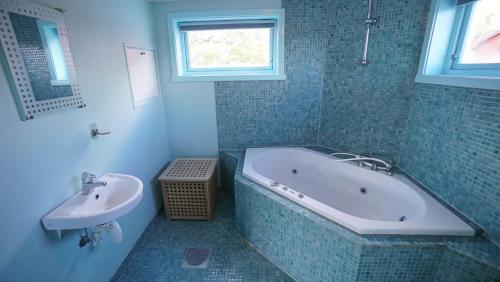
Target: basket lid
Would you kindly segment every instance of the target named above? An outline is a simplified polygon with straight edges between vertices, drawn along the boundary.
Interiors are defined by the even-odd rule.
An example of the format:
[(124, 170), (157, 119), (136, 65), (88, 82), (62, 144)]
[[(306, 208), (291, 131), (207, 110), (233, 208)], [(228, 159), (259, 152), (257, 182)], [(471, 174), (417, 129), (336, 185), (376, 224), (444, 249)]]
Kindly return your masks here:
[(209, 180), (213, 173), (217, 163), (217, 158), (177, 158), (170, 164), (164, 172), (160, 175), (159, 180), (170, 181), (205, 181)]

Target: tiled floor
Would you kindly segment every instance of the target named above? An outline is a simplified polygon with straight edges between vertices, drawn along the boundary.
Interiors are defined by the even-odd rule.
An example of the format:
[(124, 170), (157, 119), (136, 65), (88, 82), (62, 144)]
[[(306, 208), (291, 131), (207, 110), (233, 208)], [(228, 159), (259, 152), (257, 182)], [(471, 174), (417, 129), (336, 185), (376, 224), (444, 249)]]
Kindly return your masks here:
[[(152, 222), (118, 271), (113, 280), (118, 281), (274, 281), (291, 281), (293, 280), (258, 253), (237, 234), (234, 221), (234, 202), (227, 196), (220, 194), (214, 220), (210, 222), (206, 221), (174, 221), (166, 220), (163, 213), (154, 218)], [(185, 251), (188, 247), (212, 248), (207, 269), (181, 268), (183, 258)]]

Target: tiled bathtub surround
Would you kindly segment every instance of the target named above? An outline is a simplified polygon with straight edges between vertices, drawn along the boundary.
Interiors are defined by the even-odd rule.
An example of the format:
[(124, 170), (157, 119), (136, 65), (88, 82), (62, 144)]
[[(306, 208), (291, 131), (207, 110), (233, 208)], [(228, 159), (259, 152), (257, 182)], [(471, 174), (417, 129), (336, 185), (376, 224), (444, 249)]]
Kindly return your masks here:
[(493, 240), (500, 244), (500, 92), (419, 84), (414, 83), (431, 0), (393, 0), (375, 1), (373, 13), (379, 20), (371, 34), (369, 53), (370, 64), (363, 67), (358, 64), (362, 54), (367, 1), (318, 0), (306, 1), (282, 0), (287, 14), (286, 21), (287, 81), (271, 82), (216, 82), (217, 116), (220, 149), (242, 149), (248, 146), (319, 144), (339, 150), (378, 156), (393, 161), (449, 203), (482, 226)]
[(290, 0), (283, 0), (283, 6), (286, 10), (285, 27), (285, 68), (287, 76), (286, 81), (274, 81), (216, 82), (215, 87), (219, 148), (224, 149), (240, 149), (248, 146), (269, 145), (317, 144), (320, 119), (320, 112), (324, 58), (328, 32), (331, 18), (328, 12), (332, 10), (331, 1), (315, 0), (310, 1)]
[(219, 154), (219, 164), (220, 174), (221, 188), (223, 191), (225, 193), (233, 198), (234, 198), (234, 178), (236, 171), (238, 163), (238, 157), (241, 151), (239, 150), (232, 150), (233, 154), (228, 151)]
[(243, 236), (270, 260), (299, 281), (495, 281), (500, 279), (500, 249), (481, 237), (419, 236), (402, 236), (358, 235), (278, 195), (242, 176), (243, 152), (230, 151), (227, 157), (240, 159), (235, 177), (235, 202), (237, 226)]

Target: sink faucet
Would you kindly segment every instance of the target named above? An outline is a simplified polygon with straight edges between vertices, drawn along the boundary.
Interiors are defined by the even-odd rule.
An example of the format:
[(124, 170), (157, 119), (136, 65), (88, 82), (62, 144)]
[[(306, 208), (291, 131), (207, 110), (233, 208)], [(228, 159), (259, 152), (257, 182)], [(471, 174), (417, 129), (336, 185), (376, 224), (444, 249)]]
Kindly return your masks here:
[(102, 181), (95, 181), (96, 179), (96, 175), (87, 172), (83, 172), (81, 176), (82, 184), (82, 190), (81, 194), (84, 195), (88, 195), (93, 192), (96, 187), (106, 186), (107, 184), (106, 182)]
[(392, 175), (392, 165), (380, 159), (368, 157), (360, 155), (348, 153), (333, 153), (329, 155), (332, 156), (340, 156), (338, 155), (348, 156), (348, 158), (344, 159), (340, 159), (336, 161), (353, 161), (357, 162), (358, 166), (363, 167), (367, 167), (375, 171), (385, 171), (388, 175)]

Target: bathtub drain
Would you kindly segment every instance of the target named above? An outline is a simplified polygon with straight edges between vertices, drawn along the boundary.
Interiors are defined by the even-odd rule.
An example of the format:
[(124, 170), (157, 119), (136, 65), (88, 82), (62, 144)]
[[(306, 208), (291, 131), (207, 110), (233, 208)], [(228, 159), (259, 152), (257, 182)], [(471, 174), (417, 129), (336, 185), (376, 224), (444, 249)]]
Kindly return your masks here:
[(405, 216), (401, 216), (399, 219), (400, 222), (406, 221), (406, 217)]

